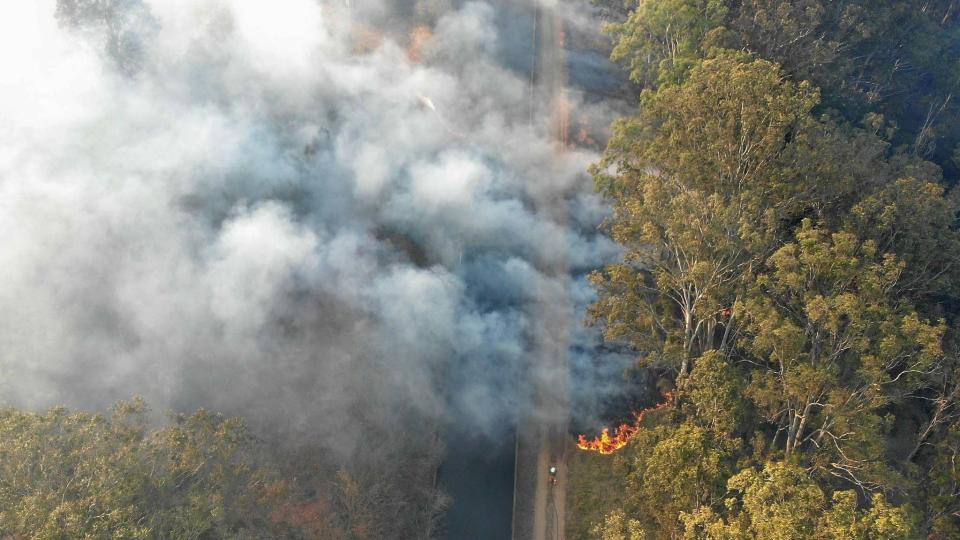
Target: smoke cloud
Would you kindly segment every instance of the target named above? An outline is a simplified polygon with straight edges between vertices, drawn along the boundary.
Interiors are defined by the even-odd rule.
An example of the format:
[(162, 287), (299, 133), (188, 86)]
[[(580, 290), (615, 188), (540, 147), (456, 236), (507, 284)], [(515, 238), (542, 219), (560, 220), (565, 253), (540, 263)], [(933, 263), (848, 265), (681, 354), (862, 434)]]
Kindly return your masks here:
[[(548, 287), (564, 287), (563, 305), (577, 328), (592, 293), (579, 275), (616, 255), (614, 245), (594, 230), (605, 214), (584, 171), (597, 157), (590, 149), (560, 153), (535, 118), (550, 114), (530, 99), (529, 74), (504, 62), (518, 39), (503, 33), (503, 18), (532, 8), (520, 2), (365, 2), (177, 0), (13, 0), (0, 3), (0, 228), (0, 401), (19, 406), (100, 407), (138, 393), (160, 410), (205, 407), (243, 415), (282, 434), (337, 435), (330, 448), (350, 453), (368, 428), (395, 429), (415, 418), (458, 419), (494, 437), (524, 404), (535, 307)], [(576, 360), (593, 356), (594, 333), (571, 327)], [(407, 50), (409, 30), (421, 23), (432, 28), (414, 62)], [(558, 223), (533, 202), (550, 198), (565, 201), (569, 217)], [(604, 123), (604, 110), (582, 102), (578, 109)], [(571, 269), (562, 279), (542, 270), (560, 262)]]

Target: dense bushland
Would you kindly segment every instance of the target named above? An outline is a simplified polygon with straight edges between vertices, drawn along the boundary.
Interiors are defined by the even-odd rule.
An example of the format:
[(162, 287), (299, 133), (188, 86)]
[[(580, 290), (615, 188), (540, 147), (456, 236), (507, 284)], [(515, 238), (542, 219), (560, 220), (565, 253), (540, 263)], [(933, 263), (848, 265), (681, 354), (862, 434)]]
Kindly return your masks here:
[(593, 168), (597, 187), (614, 205), (608, 231), (624, 250), (624, 258), (592, 275), (600, 295), (590, 314), (608, 340), (634, 350), (638, 364), (675, 388), (675, 406), (648, 423), (624, 454), (613, 458), (579, 457), (575, 464), (573, 536), (604, 538), (955, 538), (960, 535), (960, 476), (954, 458), (960, 450), (960, 363), (957, 328), (960, 244), (955, 193), (957, 128), (958, 24), (955, 2), (884, 2), (647, 0), (608, 3), (614, 59), (623, 62), (642, 91), (637, 115), (617, 121), (603, 160)]

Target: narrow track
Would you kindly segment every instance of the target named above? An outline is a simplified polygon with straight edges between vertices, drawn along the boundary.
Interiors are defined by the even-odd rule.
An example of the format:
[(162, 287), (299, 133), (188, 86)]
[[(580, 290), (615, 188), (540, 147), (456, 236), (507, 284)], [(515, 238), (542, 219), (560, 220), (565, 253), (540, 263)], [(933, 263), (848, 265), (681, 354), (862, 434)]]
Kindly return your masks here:
[[(571, 314), (560, 306), (569, 306), (568, 289), (569, 273), (565, 253), (541, 253), (541, 271), (551, 279), (552, 286), (543, 291), (536, 323), (535, 356), (530, 378), (533, 407), (527, 418), (521, 419), (518, 432), (513, 525), (513, 540), (551, 540), (564, 538), (567, 481), (566, 454), (569, 444), (567, 433), (569, 424), (568, 335)], [(541, 122), (554, 141), (558, 155), (566, 150), (569, 124), (565, 93), (566, 71), (563, 48), (563, 25), (554, 9), (537, 0), (533, 0), (534, 19), (532, 40), (535, 45), (534, 61), (531, 71), (531, 123)], [(533, 196), (538, 209), (557, 223), (565, 223), (567, 219), (566, 200), (549, 190), (544, 190), (542, 194)], [(555, 484), (551, 483), (548, 471), (550, 466), (559, 467)]]

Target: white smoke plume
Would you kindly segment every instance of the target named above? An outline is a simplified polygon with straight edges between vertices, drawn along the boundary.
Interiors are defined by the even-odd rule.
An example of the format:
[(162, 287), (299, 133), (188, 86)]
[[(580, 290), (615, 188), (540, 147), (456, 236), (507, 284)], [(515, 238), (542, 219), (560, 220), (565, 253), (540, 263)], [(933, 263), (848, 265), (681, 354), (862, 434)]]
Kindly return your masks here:
[[(524, 372), (530, 351), (531, 309), (551, 279), (541, 269), (560, 256), (576, 276), (612, 257), (615, 248), (593, 229), (605, 215), (584, 171), (597, 156), (587, 149), (562, 153), (530, 116), (548, 114), (530, 102), (529, 74), (504, 66), (511, 45), (501, 31), (503, 14), (531, 9), (522, 2), (422, 2), (409, 12), (434, 26), (419, 63), (407, 54), (397, 5), (387, 1), (247, 0), (60, 0), (6, 0), (0, 4), (0, 301), (0, 402), (29, 408), (59, 404), (94, 408), (140, 393), (159, 410), (202, 406), (242, 415), (282, 433), (337, 434), (336, 449), (349, 453), (369, 425), (387, 427), (406, 414), (442, 420), (453, 413), (486, 434), (510, 423), (523, 403)], [(556, 223), (531, 202), (546, 196), (568, 201), (569, 221)], [(590, 290), (576, 277), (562, 309), (577, 313), (590, 299)], [(589, 347), (592, 333), (575, 330), (580, 348)]]

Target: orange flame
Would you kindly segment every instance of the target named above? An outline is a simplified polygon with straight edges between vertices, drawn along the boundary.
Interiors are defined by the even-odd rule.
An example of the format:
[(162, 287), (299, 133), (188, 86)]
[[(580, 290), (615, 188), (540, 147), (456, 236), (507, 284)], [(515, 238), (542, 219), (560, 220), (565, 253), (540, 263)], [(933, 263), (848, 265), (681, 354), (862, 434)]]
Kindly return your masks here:
[(671, 391), (665, 394), (666, 401), (635, 413), (635, 421), (633, 425), (627, 424), (621, 424), (611, 437), (608, 427), (602, 429), (600, 436), (588, 441), (584, 435), (579, 435), (577, 446), (581, 450), (600, 453), (602, 455), (609, 455), (626, 446), (638, 432), (643, 419), (646, 414), (666, 408), (672, 404), (674, 395)]
[(408, 57), (412, 62), (417, 63), (421, 62), (424, 50), (433, 38), (431, 30), (426, 26), (418, 26), (413, 29), (409, 36), (409, 46), (407, 52)]

